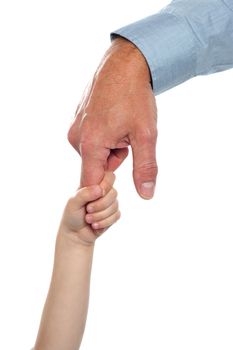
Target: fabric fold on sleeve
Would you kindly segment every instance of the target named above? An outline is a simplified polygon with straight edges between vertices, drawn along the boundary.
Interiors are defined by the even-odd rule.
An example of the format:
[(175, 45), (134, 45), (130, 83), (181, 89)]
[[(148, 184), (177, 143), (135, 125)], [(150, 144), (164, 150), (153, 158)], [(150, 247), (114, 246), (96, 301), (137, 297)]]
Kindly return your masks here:
[(222, 71), (233, 67), (233, 0), (208, 0), (204, 1), (198, 0), (193, 1), (187, 0), (173, 0), (169, 5), (156, 14), (150, 16), (110, 33), (112, 41), (117, 36), (121, 36), (134, 43), (143, 54), (148, 64), (152, 79), (153, 89), (156, 95), (157, 95), (195, 76), (213, 73), (218, 71)]

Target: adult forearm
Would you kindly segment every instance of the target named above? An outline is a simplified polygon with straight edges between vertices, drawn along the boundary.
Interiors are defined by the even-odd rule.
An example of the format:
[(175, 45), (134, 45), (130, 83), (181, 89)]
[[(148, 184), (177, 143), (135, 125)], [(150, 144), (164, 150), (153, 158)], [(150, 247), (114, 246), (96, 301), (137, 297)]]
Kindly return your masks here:
[(75, 244), (71, 241), (62, 236), (58, 236), (56, 243), (54, 264), (51, 282), (43, 312), (40, 326), (34, 350), (70, 350), (79, 349), (80, 344), (83, 336), (86, 320), (88, 308), (90, 281), (91, 269), (93, 256), (94, 246), (83, 246)]

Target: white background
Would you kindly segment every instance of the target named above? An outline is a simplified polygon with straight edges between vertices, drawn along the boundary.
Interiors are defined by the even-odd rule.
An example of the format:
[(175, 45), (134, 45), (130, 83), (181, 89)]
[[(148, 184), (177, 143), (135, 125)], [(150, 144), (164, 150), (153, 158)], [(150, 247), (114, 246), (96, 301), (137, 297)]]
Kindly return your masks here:
[[(122, 219), (97, 241), (93, 264), (90, 303), (86, 329), (81, 348), (85, 350), (124, 350), (129, 349), (166, 350), (177, 349), (182, 350), (233, 349), (233, 284), (232, 279), (233, 257), (233, 227), (232, 216), (233, 190), (232, 177), (233, 122), (232, 93), (233, 70), (221, 73), (193, 79), (157, 97), (159, 131), (157, 153), (159, 169), (156, 192), (153, 201), (144, 201), (138, 197), (133, 187), (131, 154), (117, 172), (117, 183)], [(0, 2), (1, 61), (0, 68), (0, 160), (1, 164), (0, 201), (1, 216), (0, 247), (1, 298), (0, 303), (0, 349), (30, 349), (34, 344), (51, 275), (55, 237), (61, 214), (66, 201), (79, 184), (80, 164), (79, 156), (68, 143), (66, 135), (82, 92), (110, 43), (109, 32), (157, 11), (170, 1), (86, 1), (23, 1), (10, 0)]]

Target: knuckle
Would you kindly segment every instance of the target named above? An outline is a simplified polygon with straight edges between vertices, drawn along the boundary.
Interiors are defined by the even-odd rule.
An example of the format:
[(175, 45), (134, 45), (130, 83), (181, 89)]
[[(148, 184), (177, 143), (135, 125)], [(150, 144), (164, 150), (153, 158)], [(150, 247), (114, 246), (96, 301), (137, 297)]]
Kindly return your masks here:
[(67, 133), (67, 138), (69, 142), (74, 148), (79, 150), (80, 146), (84, 147), (84, 150), (89, 147), (90, 147), (89, 144), (91, 144), (91, 140), (90, 136), (91, 132), (89, 125), (89, 120), (85, 120), (89, 118), (85, 118), (86, 114), (81, 111), (75, 115), (75, 119), (71, 125)]
[(114, 198), (116, 198), (118, 195), (118, 193), (116, 189), (114, 187), (112, 190)]
[(70, 197), (67, 202), (66, 204), (66, 208), (69, 209), (70, 209), (74, 206), (75, 202), (75, 197), (73, 196), (74, 197)]
[(74, 127), (74, 124), (72, 124), (68, 131), (67, 136), (67, 138), (70, 144), (74, 147), (76, 144), (76, 135)]
[(78, 127), (80, 123), (81, 117), (81, 113), (75, 113), (75, 115), (73, 121), (71, 123), (70, 129), (68, 129), (72, 131), (70, 132), (75, 132), (77, 134), (81, 133), (80, 132), (79, 128)]
[(144, 180), (147, 181), (155, 181), (156, 178), (158, 174), (158, 167), (156, 163), (157, 162), (151, 161), (153, 162), (148, 162), (139, 166), (135, 167), (133, 170), (133, 174), (135, 181), (140, 181), (140, 182)]
[(117, 199), (115, 202), (115, 209), (117, 210), (119, 206), (119, 203)]
[(67, 200), (66, 207), (70, 208), (68, 207), (72, 206), (73, 200), (73, 198), (71, 197)]
[(86, 141), (84, 142), (80, 142), (79, 145), (80, 154), (84, 157), (88, 156), (89, 155), (92, 150), (93, 152), (93, 147), (91, 143), (89, 142), (91, 141)]
[(142, 164), (134, 168), (134, 172), (136, 170), (142, 174), (142, 176), (144, 172), (147, 176), (148, 173), (155, 175), (157, 174), (158, 170), (158, 166), (155, 160), (151, 161), (149, 161)]
[(143, 143), (141, 144), (148, 143), (153, 143), (155, 142), (156, 134), (156, 129), (154, 128), (146, 128), (142, 131), (141, 129), (140, 132), (140, 141)]
[(104, 233), (106, 229), (97, 229), (99, 230), (95, 230), (95, 234), (98, 238), (102, 233)]

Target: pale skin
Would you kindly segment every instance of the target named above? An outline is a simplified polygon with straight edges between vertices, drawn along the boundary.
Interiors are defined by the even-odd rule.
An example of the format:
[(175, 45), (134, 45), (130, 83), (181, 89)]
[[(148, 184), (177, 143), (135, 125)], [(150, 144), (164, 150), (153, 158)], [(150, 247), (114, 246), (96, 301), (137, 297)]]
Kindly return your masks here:
[(82, 165), (81, 182), (82, 186), (100, 184), (106, 170), (115, 171), (128, 155), (128, 147), (132, 146), (133, 160), (133, 177), (135, 186), (138, 193), (143, 199), (149, 199), (153, 197), (158, 169), (156, 160), (155, 151), (157, 136), (157, 112), (155, 98), (151, 85), (149, 68), (143, 55), (131, 42), (119, 37), (113, 41), (99, 65), (77, 108), (74, 121), (69, 129), (68, 136), (69, 141), (82, 157)]
[[(73, 197), (69, 199), (65, 208), (58, 231), (56, 240), (54, 262), (53, 270), (49, 289), (43, 311), (34, 350), (79, 350), (85, 327), (88, 308), (91, 272), (94, 248), (96, 239), (114, 223), (120, 218), (120, 212), (118, 208), (117, 193), (113, 186), (115, 175), (111, 172), (106, 172), (101, 184), (80, 188)], [(92, 214), (88, 214), (86, 210), (89, 207), (93, 207)]]

